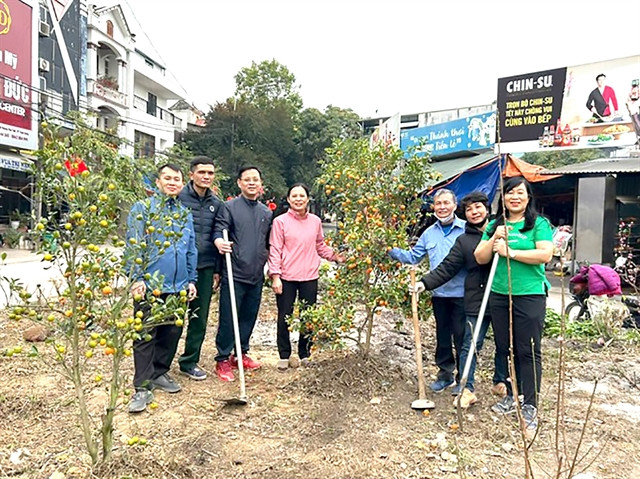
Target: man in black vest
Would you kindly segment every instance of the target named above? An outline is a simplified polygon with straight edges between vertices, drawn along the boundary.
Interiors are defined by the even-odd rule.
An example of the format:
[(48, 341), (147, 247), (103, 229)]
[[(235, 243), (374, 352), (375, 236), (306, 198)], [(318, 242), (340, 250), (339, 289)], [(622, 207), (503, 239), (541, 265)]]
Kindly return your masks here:
[(184, 352), (178, 360), (181, 372), (194, 380), (205, 380), (208, 374), (198, 366), (206, 330), (212, 293), (219, 286), (222, 258), (213, 243), (213, 231), (224, 206), (223, 202), (210, 190), (214, 177), (214, 165), (213, 160), (205, 156), (198, 156), (192, 160), (189, 173), (190, 181), (180, 193), (179, 198), (183, 205), (191, 209), (193, 218), (198, 253), (197, 268), (198, 277), (196, 286), (198, 293), (197, 297), (190, 303), (190, 317), (188, 325)]

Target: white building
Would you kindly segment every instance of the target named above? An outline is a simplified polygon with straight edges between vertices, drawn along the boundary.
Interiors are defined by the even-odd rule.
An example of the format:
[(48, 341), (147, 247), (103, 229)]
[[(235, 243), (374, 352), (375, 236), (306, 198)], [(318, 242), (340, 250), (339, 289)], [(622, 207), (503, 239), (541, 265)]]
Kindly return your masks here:
[(87, 109), (96, 114), (96, 128), (112, 132), (124, 140), (123, 153), (138, 156), (152, 156), (172, 146), (183, 127), (183, 121), (168, 108), (184, 98), (183, 90), (161, 62), (151, 54), (138, 47), (135, 34), (132, 30), (121, 5), (102, 7), (89, 4), (87, 11), (87, 56), (86, 61)]

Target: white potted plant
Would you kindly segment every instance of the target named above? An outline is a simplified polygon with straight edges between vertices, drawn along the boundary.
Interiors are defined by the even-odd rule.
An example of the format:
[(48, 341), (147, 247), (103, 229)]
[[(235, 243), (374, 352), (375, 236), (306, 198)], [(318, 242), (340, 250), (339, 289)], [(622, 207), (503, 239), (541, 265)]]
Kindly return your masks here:
[(10, 225), (10, 227), (15, 230), (17, 230), (20, 226), (22, 215), (18, 209), (16, 209), (9, 213)]

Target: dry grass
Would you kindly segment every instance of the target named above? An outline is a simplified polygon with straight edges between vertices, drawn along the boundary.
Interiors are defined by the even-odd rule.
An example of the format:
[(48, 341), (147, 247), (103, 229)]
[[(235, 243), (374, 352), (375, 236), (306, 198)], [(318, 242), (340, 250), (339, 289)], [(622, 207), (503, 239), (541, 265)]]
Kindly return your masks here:
[[(415, 371), (412, 360), (411, 331), (397, 332), (393, 328), (396, 319), (389, 311), (383, 315), (376, 331), (376, 352), (367, 360), (349, 352), (316, 354), (313, 367), (282, 372), (276, 371), (275, 330), (273, 304), (267, 293), (260, 324), (255, 333), (253, 353), (265, 366), (247, 376), (249, 403), (246, 407), (228, 406), (223, 400), (237, 395), (238, 384), (223, 383), (212, 377), (200, 383), (182, 377), (183, 391), (175, 395), (157, 393), (158, 408), (132, 417), (122, 406), (116, 414), (116, 448), (113, 462), (93, 471), (82, 442), (73, 391), (54, 371), (47, 351), (43, 361), (21, 355), (0, 360), (0, 478), (49, 478), (56, 470), (66, 477), (137, 478), (452, 478), (524, 478), (520, 440), (513, 420), (490, 413), (490, 373), (482, 368), (477, 375), (479, 402), (465, 414), (464, 432), (454, 430), (457, 419), (449, 393), (431, 395), (437, 406), (428, 416), (412, 411), (409, 405), (416, 396)], [(615, 347), (597, 351), (577, 348), (569, 353), (566, 430), (569, 445), (580, 433), (593, 378), (601, 380), (592, 419), (588, 423), (585, 450), (593, 448), (583, 462), (597, 478), (640, 478), (638, 447), (640, 440), (640, 391), (619, 373), (622, 369), (628, 377), (640, 377), (639, 350)], [(554, 343), (545, 342), (545, 368), (540, 435), (530, 450), (536, 477), (555, 477), (554, 416)], [(0, 319), (0, 350), (20, 343), (23, 325), (4, 319)], [(89, 381), (90, 407), (96, 420), (105, 401), (105, 386)], [(429, 320), (422, 325), (427, 372), (436, 372), (430, 364), (433, 353), (433, 325)], [(212, 370), (214, 324), (205, 343), (203, 368)], [(127, 446), (127, 440), (134, 435), (148, 439), (147, 446)], [(90, 379), (99, 370), (102, 359), (96, 358), (86, 376)], [(490, 346), (481, 354), (480, 367), (489, 365)], [(24, 451), (18, 464), (9, 459), (18, 450)], [(131, 360), (124, 363), (127, 374), (132, 374)]]

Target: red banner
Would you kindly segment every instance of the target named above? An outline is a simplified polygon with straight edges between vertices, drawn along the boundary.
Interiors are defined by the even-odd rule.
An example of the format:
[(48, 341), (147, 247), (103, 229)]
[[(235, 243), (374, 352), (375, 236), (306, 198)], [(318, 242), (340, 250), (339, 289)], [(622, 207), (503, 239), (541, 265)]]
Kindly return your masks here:
[(24, 148), (36, 148), (36, 134), (33, 119), (32, 82), (34, 77), (33, 54), (36, 41), (33, 34), (33, 7), (21, 0), (0, 0), (0, 144)]

